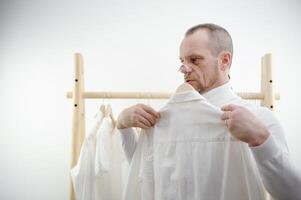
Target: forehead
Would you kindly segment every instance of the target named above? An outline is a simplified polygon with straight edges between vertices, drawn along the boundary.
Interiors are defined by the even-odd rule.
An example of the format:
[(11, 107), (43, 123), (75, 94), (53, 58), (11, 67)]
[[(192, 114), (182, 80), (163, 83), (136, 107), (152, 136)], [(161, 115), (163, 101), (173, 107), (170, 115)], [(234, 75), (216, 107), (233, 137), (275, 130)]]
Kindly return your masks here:
[(180, 47), (180, 58), (189, 57), (187, 56), (194, 55), (199, 55), (197, 54), (203, 55), (208, 53), (209, 51), (209, 47), (208, 43), (209, 39), (208, 33), (204, 30), (199, 30), (194, 33), (185, 37), (182, 41)]

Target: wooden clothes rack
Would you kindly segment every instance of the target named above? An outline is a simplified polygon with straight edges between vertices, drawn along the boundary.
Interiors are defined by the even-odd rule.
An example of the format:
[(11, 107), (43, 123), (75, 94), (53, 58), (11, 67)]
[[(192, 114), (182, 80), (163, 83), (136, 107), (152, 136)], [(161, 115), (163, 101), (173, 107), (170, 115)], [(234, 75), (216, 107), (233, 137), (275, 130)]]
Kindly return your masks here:
[[(107, 92), (109, 91), (91, 92), (85, 91), (84, 84), (83, 56), (79, 53), (75, 53), (75, 60), (74, 87), (72, 92), (67, 92), (67, 98), (73, 98), (73, 113), (72, 136), (71, 166), (71, 168), (74, 167), (77, 162), (82, 144), (84, 140), (85, 136), (85, 99), (153, 99), (169, 99), (172, 93), (165, 92)], [(280, 99), (280, 95), (275, 93), (273, 85), (274, 81), (272, 75), (272, 54), (265, 54), (261, 59), (261, 90), (259, 93), (243, 92), (236, 92), (239, 96), (245, 99), (254, 100), (260, 100), (262, 105), (274, 110), (274, 101)], [(72, 185), (71, 183), (70, 196), (70, 200), (75, 200), (75, 197)]]

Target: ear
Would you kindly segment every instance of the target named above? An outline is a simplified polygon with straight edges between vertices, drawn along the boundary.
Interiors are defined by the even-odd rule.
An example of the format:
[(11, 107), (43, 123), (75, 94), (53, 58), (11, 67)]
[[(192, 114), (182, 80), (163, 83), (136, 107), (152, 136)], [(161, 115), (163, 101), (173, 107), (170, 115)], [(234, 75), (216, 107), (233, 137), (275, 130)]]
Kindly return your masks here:
[(226, 51), (223, 51), (219, 54), (218, 59), (218, 64), (219, 68), (223, 71), (225, 71), (229, 69), (231, 64), (231, 60), (232, 56), (230, 52)]

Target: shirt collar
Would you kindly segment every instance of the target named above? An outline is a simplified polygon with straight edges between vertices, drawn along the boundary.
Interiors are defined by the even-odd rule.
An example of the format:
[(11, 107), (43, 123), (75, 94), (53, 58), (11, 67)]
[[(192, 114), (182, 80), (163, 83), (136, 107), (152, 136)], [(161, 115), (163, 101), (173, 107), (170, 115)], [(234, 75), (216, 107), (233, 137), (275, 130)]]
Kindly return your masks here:
[(229, 81), (228, 82), (207, 92), (202, 94), (202, 96), (212, 104), (219, 107), (230, 103), (231, 102), (236, 99), (240, 97), (239, 96), (235, 94)]
[(171, 98), (169, 99), (168, 103), (175, 103), (191, 101), (200, 100), (206, 100), (212, 104), (218, 107), (228, 104), (240, 98), (239, 96), (235, 94), (229, 81), (228, 82), (205, 93), (200, 94), (200, 93), (194, 90), (193, 91), (189, 91), (177, 93), (172, 94)]
[(201, 94), (194, 90), (193, 91), (189, 91), (176, 93), (172, 94), (171, 98), (169, 99), (168, 103), (175, 103), (191, 101), (200, 100), (205, 100), (205, 99)]

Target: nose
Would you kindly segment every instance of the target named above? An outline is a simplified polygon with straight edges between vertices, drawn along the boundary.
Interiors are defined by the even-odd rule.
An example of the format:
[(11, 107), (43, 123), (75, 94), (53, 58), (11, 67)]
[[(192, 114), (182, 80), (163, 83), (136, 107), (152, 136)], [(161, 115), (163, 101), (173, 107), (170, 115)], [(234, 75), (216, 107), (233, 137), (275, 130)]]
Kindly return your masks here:
[(183, 64), (180, 68), (179, 72), (180, 71), (182, 73), (187, 74), (185, 73), (190, 73), (192, 70), (193, 69), (189, 66), (185, 64)]

